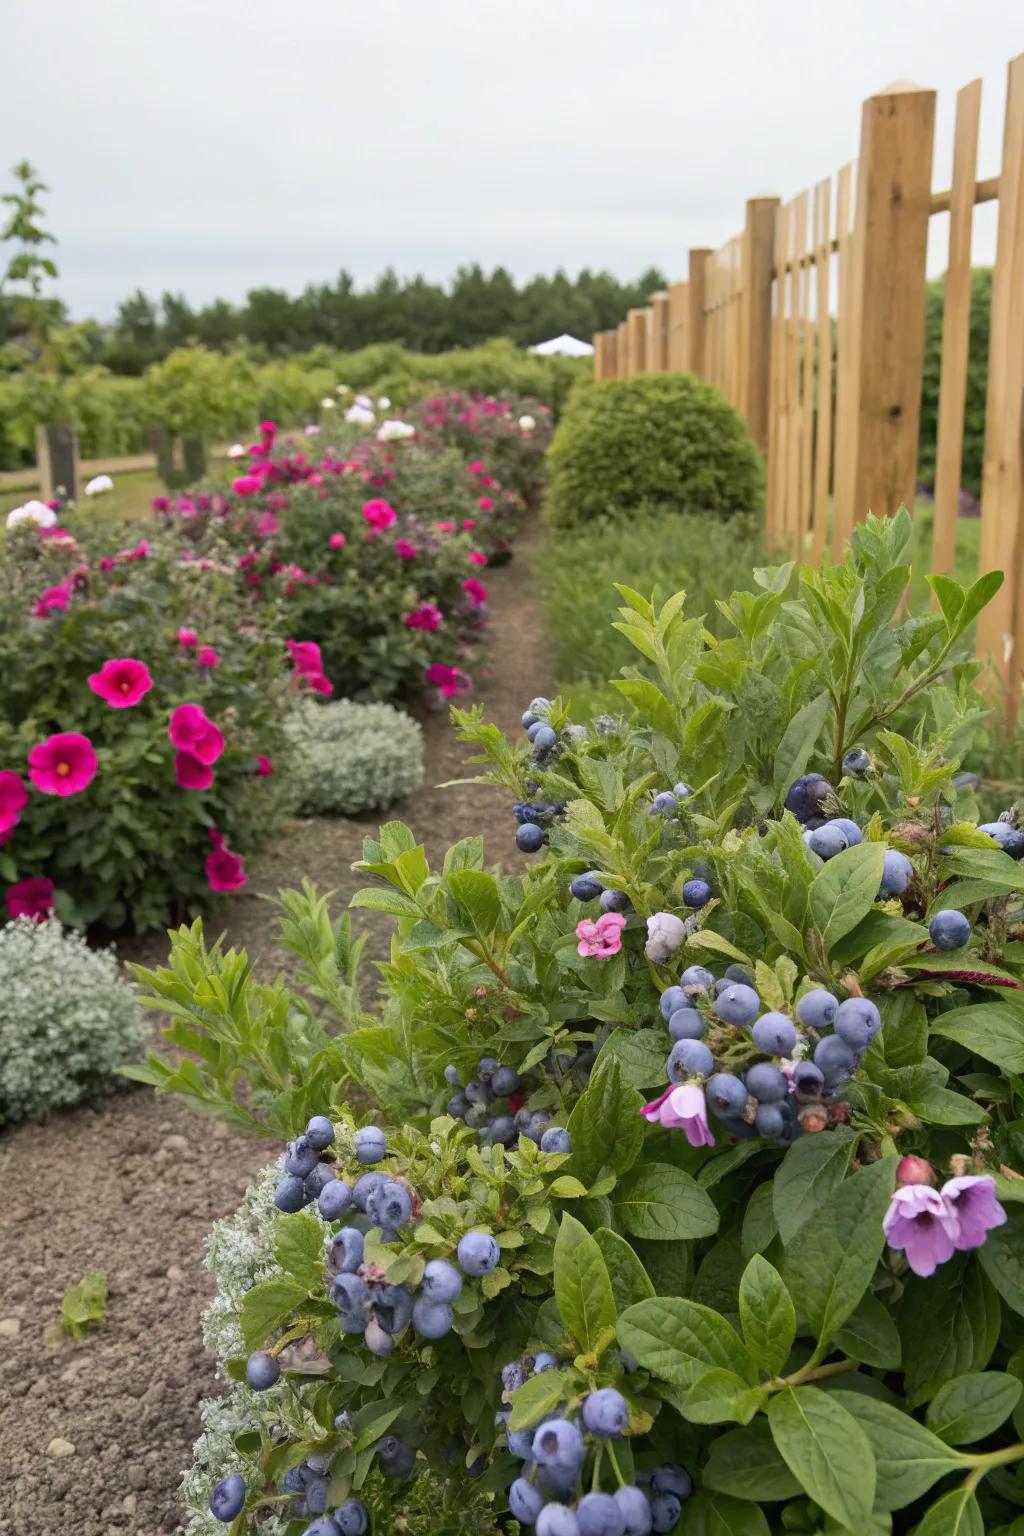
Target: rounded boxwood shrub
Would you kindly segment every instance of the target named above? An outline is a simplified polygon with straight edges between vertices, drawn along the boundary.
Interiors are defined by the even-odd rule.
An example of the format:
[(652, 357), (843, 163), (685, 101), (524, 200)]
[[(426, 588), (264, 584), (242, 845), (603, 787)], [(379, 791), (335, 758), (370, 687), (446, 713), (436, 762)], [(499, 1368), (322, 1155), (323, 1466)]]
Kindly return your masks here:
[(603, 514), (632, 516), (637, 506), (667, 504), (684, 511), (727, 516), (761, 506), (763, 477), (762, 461), (741, 417), (715, 388), (688, 374), (650, 374), (627, 380), (599, 381), (575, 392), (554, 437), (548, 460), (551, 476), (546, 503), (547, 518), (555, 526), (571, 526)]
[(326, 705), (309, 698), (298, 705), (287, 725), (295, 749), (293, 776), (300, 812), (311, 815), (332, 814), (354, 815), (368, 809), (381, 809), (421, 787), (423, 780), (423, 747), (421, 726), (404, 712), (387, 704), (362, 704), (344, 700)]
[(0, 930), (0, 1122), (41, 1119), (54, 1109), (65, 1107), (111, 1087), (113, 1070), (139, 1051), (147, 1032), (133, 990), (121, 980), (113, 952), (90, 949), (79, 933), (64, 930), (57, 919), (37, 923), (23, 917)]

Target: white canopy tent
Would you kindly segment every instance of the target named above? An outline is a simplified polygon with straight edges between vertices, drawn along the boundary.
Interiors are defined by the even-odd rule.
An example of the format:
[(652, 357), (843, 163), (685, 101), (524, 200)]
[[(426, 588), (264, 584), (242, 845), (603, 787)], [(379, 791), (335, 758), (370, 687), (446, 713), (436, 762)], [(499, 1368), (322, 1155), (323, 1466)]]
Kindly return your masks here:
[(588, 343), (580, 340), (568, 334), (564, 334), (529, 348), (532, 353), (548, 356), (557, 355), (576, 357), (592, 356), (594, 348)]

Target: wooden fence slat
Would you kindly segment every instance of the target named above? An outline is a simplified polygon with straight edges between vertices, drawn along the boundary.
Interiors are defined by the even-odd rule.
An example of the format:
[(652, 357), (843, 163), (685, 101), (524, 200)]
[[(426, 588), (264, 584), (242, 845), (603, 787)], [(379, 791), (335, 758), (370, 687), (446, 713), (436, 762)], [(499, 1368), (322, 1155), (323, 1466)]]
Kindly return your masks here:
[(628, 323), (624, 320), (617, 326), (616, 365), (616, 378), (623, 379), (629, 377), (628, 332)]
[(799, 263), (806, 241), (807, 211), (808, 201), (806, 192), (802, 192), (793, 200), (790, 227), (789, 258), (791, 268), (789, 290), (789, 317), (787, 327), (787, 351), (786, 406), (788, 421), (786, 464), (786, 495), (788, 547), (797, 558), (802, 558), (800, 503), (801, 442), (800, 380), (801, 270)]
[(810, 560), (816, 566), (820, 564), (827, 538), (828, 526), (828, 502), (832, 456), (832, 396), (833, 388), (832, 365), (832, 319), (829, 302), (831, 255), (831, 177), (817, 184), (814, 195), (814, 245), (818, 358), (814, 458), (814, 478), (811, 523), (812, 538)]
[(776, 215), (774, 250), (775, 279), (773, 289), (772, 331), (769, 390), (769, 435), (766, 477), (766, 541), (769, 553), (773, 555), (784, 547), (784, 533), (782, 517), (780, 466), (783, 460), (782, 437), (782, 389), (785, 315), (785, 258), (788, 209), (781, 204)]
[(816, 333), (812, 321), (813, 301), (812, 296), (815, 280), (813, 265), (814, 241), (810, 193), (804, 193), (806, 210), (801, 228), (801, 296), (799, 329), (801, 350), (800, 417), (800, 460), (798, 550), (800, 560), (807, 558), (807, 541), (811, 526), (813, 506), (813, 457), (815, 405), (814, 398), (815, 343)]
[(649, 342), (648, 366), (651, 371), (665, 371), (668, 367), (668, 320), (669, 296), (667, 290), (651, 294), (651, 328)]
[(764, 451), (768, 446), (768, 437), (772, 323), (772, 274), (777, 216), (781, 200), (775, 196), (748, 198), (742, 246), (741, 297), (740, 324), (742, 333), (740, 390), (741, 408), (755, 442)]
[(668, 368), (673, 371), (688, 371), (689, 361), (687, 335), (688, 303), (688, 283), (684, 281), (670, 285), (668, 293)]
[(706, 280), (708, 260), (712, 253), (709, 248), (691, 248), (689, 252), (689, 266), (688, 289), (689, 308), (687, 325), (689, 345), (689, 370), (701, 377), (705, 377), (705, 353), (706, 331), (705, 300)]
[(855, 235), (853, 225), (853, 164), (849, 163), (840, 169), (837, 180), (837, 257), (838, 301), (835, 423), (831, 547), (833, 558), (840, 558), (852, 527), (852, 479), (856, 413), (853, 344), (855, 293), (853, 277)]
[(958, 92), (955, 124), (948, 260), (945, 283), (936, 458), (932, 574), (954, 574), (957, 519), (961, 478), (971, 316), (971, 238), (976, 179), (982, 81), (975, 80)]

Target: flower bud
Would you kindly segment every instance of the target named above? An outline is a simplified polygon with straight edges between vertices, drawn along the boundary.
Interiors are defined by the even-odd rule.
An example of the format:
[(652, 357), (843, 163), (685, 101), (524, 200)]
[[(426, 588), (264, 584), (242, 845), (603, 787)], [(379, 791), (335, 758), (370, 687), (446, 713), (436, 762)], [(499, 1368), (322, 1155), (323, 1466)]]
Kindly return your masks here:
[(906, 1155), (900, 1161), (897, 1168), (897, 1185), (901, 1187), (909, 1185), (934, 1183), (934, 1173), (930, 1164), (924, 1159), (914, 1155)]
[(680, 946), (687, 931), (682, 920), (673, 914), (659, 911), (647, 919), (647, 941), (645, 947), (645, 957), (654, 964), (665, 963)]

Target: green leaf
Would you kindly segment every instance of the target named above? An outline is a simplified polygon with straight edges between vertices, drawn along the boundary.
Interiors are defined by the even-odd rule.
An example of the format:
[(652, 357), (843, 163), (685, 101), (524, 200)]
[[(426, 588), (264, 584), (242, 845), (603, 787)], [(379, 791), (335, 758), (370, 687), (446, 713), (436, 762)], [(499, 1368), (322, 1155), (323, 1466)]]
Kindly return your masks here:
[(787, 1151), (773, 1179), (773, 1207), (779, 1235), (787, 1247), (800, 1228), (829, 1197), (835, 1188), (845, 1179), (857, 1140), (856, 1134), (846, 1126), (837, 1126), (833, 1131), (800, 1137)]
[(511, 1395), (511, 1412), (508, 1428), (513, 1431), (531, 1427), (557, 1408), (567, 1395), (566, 1373), (555, 1368), (533, 1375)]
[(102, 1272), (90, 1270), (85, 1272), (81, 1281), (66, 1290), (61, 1301), (59, 1329), (64, 1336), (76, 1339), (83, 1337), (91, 1327), (99, 1325), (105, 1318), (108, 1293), (108, 1281)]
[(562, 1323), (576, 1344), (580, 1353), (589, 1353), (599, 1349), (609, 1336), (614, 1336), (616, 1309), (610, 1278), (600, 1247), (583, 1225), (568, 1213), (564, 1212), (554, 1246), (554, 1293)]
[(959, 1464), (960, 1456), (907, 1413), (864, 1393), (832, 1390), (830, 1395), (856, 1419), (872, 1447), (876, 1458), (875, 1509), (883, 1511), (897, 1510), (915, 1501), (935, 1483)]
[(915, 1528), (914, 1536), (985, 1536), (985, 1527), (980, 1508), (972, 1490), (964, 1485), (945, 1494), (928, 1510), (923, 1519)]
[(610, 1166), (617, 1173), (625, 1173), (637, 1159), (643, 1142), (645, 1123), (640, 1113), (643, 1099), (635, 1089), (623, 1083), (620, 1063), (612, 1059), (596, 1063), (588, 1086), (575, 1105), (569, 1117), (567, 1128), (572, 1140), (572, 1153), (563, 1170), (576, 1176), (588, 1187), (594, 1182), (603, 1167)]
[(618, 1185), (613, 1202), (617, 1220), (627, 1232), (636, 1237), (657, 1240), (690, 1239), (709, 1236), (717, 1230), (719, 1222), (718, 1211), (711, 1199), (691, 1176), (670, 1164), (648, 1163), (633, 1169)]
[(961, 1375), (984, 1370), (990, 1359), (999, 1334), (1001, 1310), (998, 1296), (973, 1254), (958, 1253), (929, 1277), (907, 1276), (897, 1319), (903, 1346), (906, 1397), (912, 1407), (929, 1400), (945, 1382)]
[(641, 1261), (629, 1243), (620, 1235), (603, 1226), (593, 1233), (594, 1239), (600, 1249), (606, 1265), (617, 1309), (619, 1314), (636, 1303), (654, 1296), (655, 1289)]
[(926, 1414), (926, 1423), (939, 1438), (949, 1445), (964, 1445), (987, 1437), (1005, 1421), (1016, 1407), (1024, 1387), (1018, 1378), (1003, 1372), (979, 1372), (958, 1377), (942, 1386), (929, 1405)]
[(768, 1523), (762, 1511), (755, 1505), (738, 1501), (723, 1493), (703, 1489), (688, 1498), (683, 1507), (682, 1521), (677, 1530), (679, 1536), (770, 1536)]
[(835, 1398), (811, 1386), (786, 1390), (770, 1399), (767, 1412), (769, 1424), (779, 1452), (808, 1495), (850, 1531), (862, 1531), (868, 1524), (875, 1495), (876, 1475), (875, 1457), (867, 1437), (853, 1415)]
[(856, 927), (871, 909), (878, 896), (882, 876), (885, 848), (882, 843), (866, 842), (848, 848), (827, 862), (812, 881), (809, 896), (810, 914), (827, 949)]
[(307, 1298), (308, 1288), (291, 1279), (275, 1278), (254, 1285), (245, 1293), (240, 1316), (241, 1331), (246, 1348), (251, 1351), (261, 1346), (285, 1324), (295, 1309)]
[(420, 914), (420, 908), (413, 899), (398, 891), (375, 887), (361, 889), (354, 893), (349, 903), (350, 908), (369, 910), (397, 916), (416, 916)]
[(896, 1369), (901, 1363), (901, 1340), (892, 1314), (872, 1293), (868, 1292), (835, 1336), (835, 1343), (848, 1357), (880, 1369)]
[(1024, 1314), (1024, 1207), (1013, 1203), (1008, 1209), (1006, 1224), (989, 1231), (984, 1244), (978, 1251), (978, 1259), (986, 1275), (1005, 1302), (1018, 1314)]
[(623, 1081), (636, 1089), (647, 1089), (664, 1081), (666, 1052), (664, 1031), (652, 1029), (628, 1030), (617, 1027), (609, 1037), (599, 1054), (598, 1063), (607, 1058), (615, 1059), (620, 1065)]
[(751, 1500), (757, 1503), (785, 1500), (801, 1495), (801, 1486), (779, 1454), (766, 1419), (759, 1419), (748, 1427), (727, 1432), (713, 1438), (702, 1474), (703, 1486), (741, 1499)]
[(723, 1317), (712, 1309), (680, 1297), (655, 1297), (630, 1307), (619, 1319), (617, 1331), (620, 1344), (648, 1371), (670, 1384), (685, 1388), (692, 1387), (710, 1368), (722, 1368), (743, 1377), (753, 1385), (757, 1380), (756, 1370), (737, 1334)]
[(796, 1334), (796, 1315), (793, 1303), (778, 1271), (761, 1254), (755, 1254), (749, 1261), (741, 1279), (739, 1291), (739, 1308), (744, 1337), (749, 1352), (762, 1371), (772, 1376), (779, 1374), (786, 1362)]
[(274, 1227), (275, 1256), (281, 1269), (308, 1293), (316, 1287), (322, 1278), (324, 1263), (324, 1229), (318, 1219), (310, 1213), (303, 1211), (291, 1214), (278, 1215)]
[(447, 887), (461, 911), (477, 933), (483, 937), (489, 937), (500, 925), (502, 912), (499, 891), (494, 876), (484, 871), (473, 869), (463, 869), (454, 872), (448, 876)]
[(803, 1225), (787, 1249), (784, 1276), (792, 1298), (821, 1343), (828, 1341), (856, 1308), (871, 1281), (885, 1244), (882, 1223), (893, 1191), (897, 1158), (893, 1156), (861, 1167), (832, 1193), (827, 1202)]
[(776, 749), (773, 782), (775, 801), (780, 802), (795, 779), (805, 771), (829, 710), (830, 700), (825, 692), (821, 691), (793, 715)]
[(755, 1387), (733, 1372), (718, 1367), (701, 1376), (687, 1393), (682, 1409), (684, 1416), (691, 1422), (705, 1424), (732, 1422), (747, 1424), (764, 1404), (764, 1393), (759, 1387)]
[(1000, 1067), (1005, 1072), (1016, 1075), (1024, 1073), (1024, 1006), (1009, 998), (995, 998), (989, 1001), (956, 1009), (939, 1015), (932, 1025), (931, 1032), (951, 1040)]

